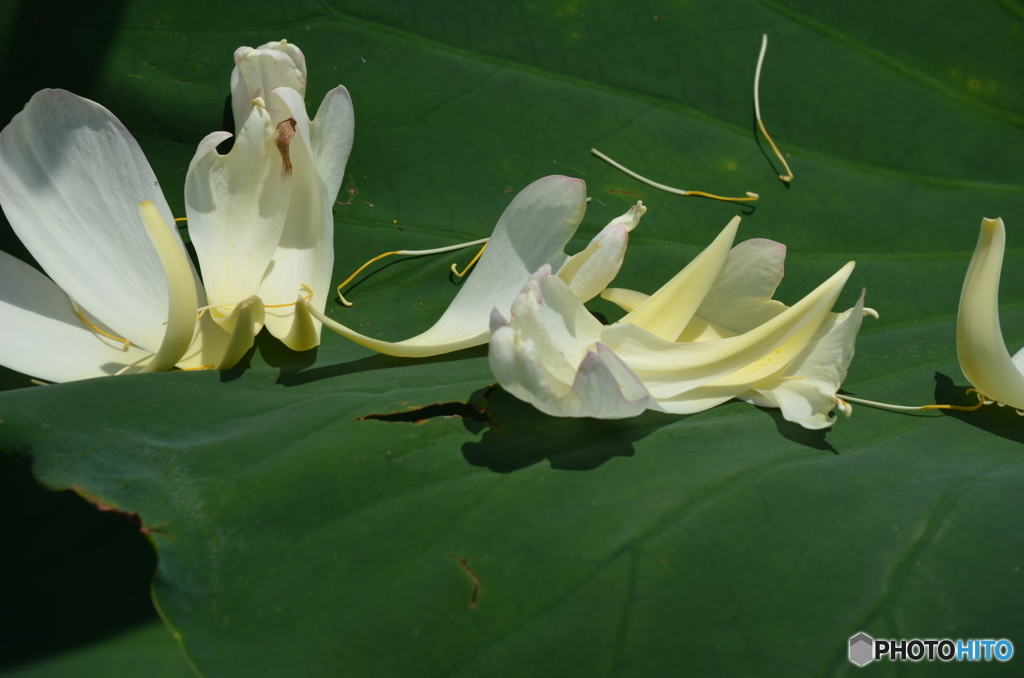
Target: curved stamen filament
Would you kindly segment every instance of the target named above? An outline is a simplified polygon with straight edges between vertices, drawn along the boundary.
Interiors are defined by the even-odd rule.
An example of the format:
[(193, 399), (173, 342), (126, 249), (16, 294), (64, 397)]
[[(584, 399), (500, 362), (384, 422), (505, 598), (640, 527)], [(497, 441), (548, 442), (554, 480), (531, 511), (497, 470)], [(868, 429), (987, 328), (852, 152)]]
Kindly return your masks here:
[(668, 186), (649, 179), (627, 168), (596, 149), (592, 148), (591, 153), (614, 167), (627, 174), (635, 179), (655, 188), (671, 193), (684, 196), (691, 196), (704, 197), (717, 200), (729, 202), (737, 202), (754, 201), (759, 199), (759, 194), (751, 192), (746, 192), (746, 197), (725, 197), (712, 194), (701, 191), (689, 191)]
[(919, 406), (901, 406), (858, 398), (849, 395), (835, 396), (843, 406), (847, 401), (850, 402), (893, 411), (916, 411), (939, 410), (976, 411), (986, 404), (986, 400), (983, 394), (975, 389), (967, 389), (966, 394), (975, 394), (980, 402), (971, 406), (961, 406), (945, 404), (938, 404)]
[(761, 131), (776, 155), (782, 163), (786, 171), (785, 175), (780, 174), (779, 177), (781, 181), (788, 183), (792, 181), (794, 177), (793, 173), (784, 157), (777, 146), (768, 133), (762, 119), (759, 104), (759, 83), (763, 62), (767, 47), (768, 39), (767, 34), (763, 34), (762, 46), (757, 63), (754, 82), (754, 101), (756, 120)]
[(976, 411), (989, 402), (982, 393), (975, 389), (969, 389), (965, 392), (968, 394), (975, 394), (979, 402), (972, 406), (959, 406), (942, 404), (921, 406), (923, 410), (944, 409), (963, 411)]
[(130, 341), (111, 334), (101, 329), (87, 319), (77, 304), (72, 300), (70, 300), (74, 311), (78, 318), (87, 326), (96, 333), (123, 344), (123, 350), (126, 351), (132, 346)]
[[(314, 292), (310, 286), (304, 283), (300, 283), (300, 286), (307, 292), (307, 296), (303, 299), (292, 302), (280, 304), (263, 304), (263, 309), (278, 308), (284, 308), (294, 306), (301, 302), (308, 302), (314, 296)], [(209, 310), (220, 308), (227, 308), (234, 309), (240, 302), (230, 303), (213, 304), (198, 308), (197, 322)]]
[(405, 255), (416, 256), (443, 253), (477, 245), (486, 244), (490, 238), (484, 238), (476, 240), (445, 247), (423, 250), (406, 250), (390, 251), (376, 256), (365, 263), (361, 266), (343, 282), (337, 286), (337, 292), (342, 304), (347, 307), (351, 307), (353, 304), (347, 301), (341, 292), (341, 289), (354, 280), (361, 272), (374, 263), (386, 257), (394, 255)]
[(452, 263), (451, 270), (456, 277), (463, 278), (469, 271), (477, 262), (483, 254), (487, 247), (486, 242), (460, 274), (457, 269), (457, 264)]
[(301, 301), (306, 302), (312, 299), (314, 294), (312, 289), (309, 285), (301, 284), (301, 286), (308, 294), (304, 299), (293, 302), (282, 304), (277, 304), (271, 305), (265, 304), (263, 305), (265, 309), (272, 308), (283, 308), (297, 305)]

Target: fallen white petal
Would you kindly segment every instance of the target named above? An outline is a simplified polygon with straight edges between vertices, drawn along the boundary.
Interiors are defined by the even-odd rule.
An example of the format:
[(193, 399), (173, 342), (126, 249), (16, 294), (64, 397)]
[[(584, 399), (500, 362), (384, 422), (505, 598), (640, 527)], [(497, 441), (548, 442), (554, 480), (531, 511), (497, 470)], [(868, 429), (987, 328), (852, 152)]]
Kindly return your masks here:
[(643, 386), (611, 351), (599, 344), (591, 351), (586, 352), (576, 367), (574, 381), (568, 386), (552, 379), (542, 368), (544, 361), (538, 356), (536, 343), (523, 337), (510, 325), (496, 308), (492, 315), (489, 360), (492, 371), (505, 390), (552, 416), (589, 417), (608, 419), (628, 418), (642, 413), (650, 403), (650, 398)]
[[(309, 306), (322, 313), (329, 296), (334, 253), (333, 244), (334, 221), (331, 208), (335, 196), (328, 195), (324, 181), (315, 167), (310, 146), (309, 123), (302, 100), (297, 92), (288, 88), (278, 88), (271, 93), (268, 105), (288, 110), (294, 123), (294, 133), (287, 145), (291, 169), (290, 199), (288, 212), (271, 268), (267, 272), (259, 288), (258, 294), (266, 304), (274, 306), (291, 302), (307, 285), (314, 291)], [(319, 322), (308, 316), (296, 316), (294, 306), (279, 308), (267, 308), (265, 319), (267, 329), (290, 348), (299, 351), (311, 349), (319, 343)], [(293, 333), (293, 322), (308, 322), (310, 326), (297, 333)], [(294, 338), (304, 338), (303, 343), (295, 342)]]
[(557, 271), (557, 275), (567, 283), (572, 291), (580, 300), (585, 302), (600, 294), (615, 277), (622, 266), (630, 232), (635, 229), (646, 210), (639, 200), (629, 211), (611, 222), (595, 236), (584, 250), (568, 258), (564, 265)]
[(325, 183), (326, 192), (332, 201), (336, 199), (342, 183), (347, 162), (353, 145), (354, 129), (354, 111), (350, 96), (345, 87), (339, 85), (326, 95), (309, 127), (310, 143), (315, 164)]
[[(149, 352), (133, 345), (126, 349), (124, 343), (105, 337), (91, 329), (77, 316), (70, 300), (58, 286), (35, 268), (0, 250), (0, 363), (19, 372), (51, 382), (62, 382), (116, 374), (129, 365), (148, 358)], [(110, 334), (114, 332), (94, 318), (90, 318), (91, 322)]]
[(404, 357), (426, 357), (486, 343), (489, 335), (489, 316), (493, 308), (506, 315), (518, 294), (533, 272), (548, 264), (552, 270), (559, 270), (567, 259), (563, 249), (582, 218), (585, 208), (585, 184), (580, 180), (562, 176), (550, 176), (538, 180), (523, 189), (513, 200), (500, 219), (477, 266), (440, 319), (428, 330), (410, 339), (392, 343), (365, 336), (333, 320), (313, 305), (307, 304), (310, 313), (339, 334), (380, 353)]
[(258, 105), (247, 119), (229, 153), (221, 156), (215, 147), (230, 135), (223, 132), (211, 134), (201, 142), (187, 172), (185, 186), (185, 201), (190, 236), (200, 262), (208, 303), (216, 306), (210, 310), (211, 317), (223, 324), (235, 304), (257, 292), (280, 242), (288, 212), (291, 177), (284, 171), (281, 153), (272, 141), (276, 131), (267, 112)]
[(145, 229), (140, 228), (138, 206), (141, 201), (152, 201), (169, 229), (169, 235), (184, 250), (159, 185), (140, 147), (120, 122), (102, 106), (62, 90), (44, 90), (34, 95), (24, 110), (0, 134), (0, 201), (15, 232), (50, 278), (81, 306), (120, 336), (149, 351), (156, 351), (163, 341), (168, 312), (169, 291), (162, 264)]

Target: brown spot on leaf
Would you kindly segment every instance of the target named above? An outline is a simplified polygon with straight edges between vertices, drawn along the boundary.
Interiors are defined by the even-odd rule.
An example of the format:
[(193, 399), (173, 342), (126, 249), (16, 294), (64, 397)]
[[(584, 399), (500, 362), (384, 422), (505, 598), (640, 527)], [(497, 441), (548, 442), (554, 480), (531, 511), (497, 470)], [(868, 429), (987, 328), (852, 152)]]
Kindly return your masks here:
[(460, 557), (452, 554), (448, 554), (450, 558), (456, 561), (467, 574), (473, 582), (473, 587), (468, 608), (471, 610), (476, 607), (480, 586), (480, 580), (470, 567), (466, 558)]

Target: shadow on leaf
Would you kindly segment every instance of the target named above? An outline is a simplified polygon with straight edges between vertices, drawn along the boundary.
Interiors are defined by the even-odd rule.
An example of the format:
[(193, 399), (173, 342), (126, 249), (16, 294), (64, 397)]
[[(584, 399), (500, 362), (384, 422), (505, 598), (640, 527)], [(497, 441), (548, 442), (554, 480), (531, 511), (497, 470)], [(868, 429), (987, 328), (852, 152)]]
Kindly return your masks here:
[[(938, 410), (942, 414), (962, 421), (967, 424), (1009, 440), (1024, 444), (1024, 417), (1019, 416), (1013, 408), (991, 404), (974, 411)], [(934, 394), (936, 403), (946, 403), (954, 405), (969, 406), (976, 404), (976, 396), (965, 393), (970, 385), (955, 385), (951, 378), (937, 371), (934, 376), (936, 384)]]
[[(463, 456), (471, 465), (488, 468), (496, 473), (511, 473), (547, 459), (553, 469), (584, 471), (596, 468), (615, 457), (632, 457), (635, 452), (633, 443), (669, 424), (680, 421), (683, 417), (652, 412), (627, 420), (602, 420), (587, 418), (562, 418), (545, 415), (499, 388), (494, 388), (489, 395), (488, 410), (492, 427), (486, 430), (480, 441), (463, 444)], [(465, 426), (475, 433), (483, 429), (483, 424), (467, 420)], [(470, 402), (478, 401), (485, 396), (483, 391), (477, 391)]]
[(804, 446), (838, 455), (838, 451), (826, 440), (826, 435), (830, 429), (822, 429), (814, 430), (805, 428), (784, 418), (780, 409), (758, 407), (759, 410), (769, 415), (774, 421), (779, 434), (791, 441)]
[[(401, 358), (378, 354), (355, 360), (308, 369), (294, 365), (286, 369), (280, 365), (271, 365), (282, 368), (277, 383), (284, 386), (297, 386), (321, 380), (353, 374), (406, 366), (453, 362), (486, 355), (486, 346), (465, 349), (446, 354), (425, 358)], [(310, 357), (315, 358), (316, 350), (311, 350), (298, 355), (314, 354)], [(282, 345), (282, 351), (288, 351)], [(265, 356), (269, 364), (270, 359)]]

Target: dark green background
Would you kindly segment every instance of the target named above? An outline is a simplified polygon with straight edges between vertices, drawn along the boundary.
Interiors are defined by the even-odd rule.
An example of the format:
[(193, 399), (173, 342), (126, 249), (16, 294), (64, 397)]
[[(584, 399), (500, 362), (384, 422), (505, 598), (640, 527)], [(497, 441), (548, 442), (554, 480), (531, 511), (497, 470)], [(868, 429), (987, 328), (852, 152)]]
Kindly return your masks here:
[[(2, 469), (7, 528), (2, 662), (9, 666), (78, 644), (75, 654), (10, 671), (10, 675), (177, 675), (186, 670), (168, 633), (156, 626), (113, 636), (147, 617), (144, 584), (155, 562), (135, 524), (68, 495), (33, 488), (23, 462), (41, 482), (141, 516), (159, 556), (153, 588), (158, 607), (203, 675), (832, 675), (859, 671), (846, 661), (846, 638), (861, 629), (877, 637), (1009, 638), (1023, 648), (1022, 420), (995, 406), (973, 414), (900, 415), (863, 408), (827, 433), (803, 431), (772, 412), (736, 402), (689, 418), (650, 414), (620, 423), (545, 418), (489, 385), (485, 347), (419, 363), (376, 356), (329, 333), (315, 353), (291, 354), (265, 338), (239, 371), (159, 374), (41, 387), (7, 371), (0, 399), (0, 447), (12, 455)], [(652, 291), (706, 245), (738, 209), (745, 214), (740, 236), (778, 239), (790, 248), (780, 299), (792, 303), (851, 258), (859, 264), (838, 306), (850, 307), (863, 287), (882, 318), (866, 320), (845, 388), (858, 396), (904, 403), (967, 402), (954, 348), (958, 294), (982, 216), (1006, 218), (1009, 243), (1002, 290), (1003, 328), (1012, 350), (1024, 342), (1024, 130), (1024, 11), (1014, 3), (626, 2), (255, 2), (244, 7), (208, 2), (14, 5), (0, 12), (5, 47), (3, 117), (8, 120), (39, 87), (65, 87), (108, 106), (140, 140), (176, 214), (183, 214), (184, 171), (200, 138), (228, 125), (228, 81), (234, 48), (287, 37), (308, 56), (310, 110), (338, 82), (349, 87), (356, 109), (356, 142), (336, 212), (336, 280), (381, 250), (439, 246), (486, 235), (515, 192), (546, 173), (580, 176), (594, 199), (570, 252), (639, 198), (648, 206), (616, 285)], [(332, 316), (382, 338), (405, 338), (432, 324), (457, 290), (445, 271), (468, 253), (381, 265), (350, 288), (351, 310), (329, 303)], [(593, 146), (658, 181), (723, 194), (761, 193), (754, 209), (655, 192), (588, 155)], [(751, 85), (762, 32), (771, 35), (760, 96), (764, 118), (797, 175), (789, 189), (777, 181), (778, 164), (755, 134)], [(437, 403), (487, 403), (490, 421), (433, 417), (419, 423), (359, 419)], [(873, 664), (870, 674), (1010, 673), (1011, 664)], [(478, 605), (469, 609), (473, 581), (452, 556), (465, 558), (480, 581)], [(451, 404), (408, 419), (471, 411)], [(26, 256), (5, 226), (2, 248)], [(598, 301), (592, 309), (614, 320), (614, 308)]]

